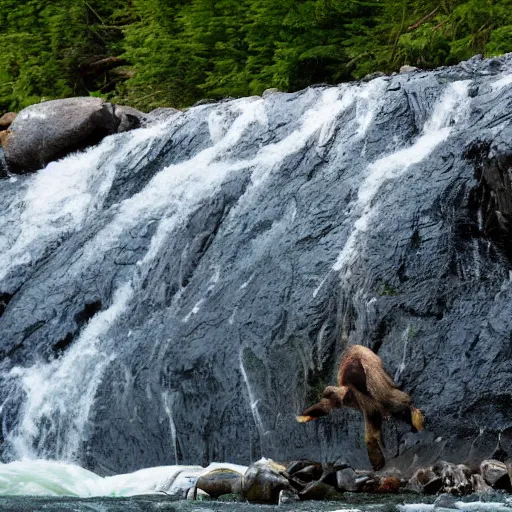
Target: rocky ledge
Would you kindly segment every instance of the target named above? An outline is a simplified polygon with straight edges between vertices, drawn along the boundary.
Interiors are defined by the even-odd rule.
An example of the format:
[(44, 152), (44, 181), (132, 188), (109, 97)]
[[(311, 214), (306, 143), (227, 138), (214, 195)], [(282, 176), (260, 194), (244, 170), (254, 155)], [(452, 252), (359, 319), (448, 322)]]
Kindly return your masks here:
[(153, 121), (163, 120), (177, 110), (173, 109), (159, 109), (148, 114), (143, 113), (131, 107), (111, 104), (100, 98), (90, 97), (78, 97), (65, 99), (54, 100), (32, 105), (22, 110), (17, 114), (13, 112), (6, 113), (0, 117), (0, 142), (5, 157), (0, 159), (0, 177), (7, 175), (7, 169), (10, 173), (21, 174), (36, 171), (44, 167), (50, 162), (61, 158), (72, 152), (82, 150), (98, 143), (106, 136), (131, 130)]
[(345, 464), (329, 464), (303, 460), (293, 462), (285, 466), (268, 459), (262, 459), (249, 467), (243, 474), (233, 469), (215, 469), (200, 476), (194, 487), (184, 493), (190, 499), (214, 499), (265, 504), (283, 504), (304, 500), (322, 500), (335, 501), (344, 499), (343, 493), (358, 493), (383, 494), (412, 493), (428, 495), (445, 494), (460, 497), (475, 493), (495, 491), (512, 492), (512, 466), (498, 460), (485, 460), (477, 468), (441, 461), (430, 467), (418, 469), (411, 478), (407, 479), (397, 469), (390, 469), (380, 472), (375, 472), (356, 470)]

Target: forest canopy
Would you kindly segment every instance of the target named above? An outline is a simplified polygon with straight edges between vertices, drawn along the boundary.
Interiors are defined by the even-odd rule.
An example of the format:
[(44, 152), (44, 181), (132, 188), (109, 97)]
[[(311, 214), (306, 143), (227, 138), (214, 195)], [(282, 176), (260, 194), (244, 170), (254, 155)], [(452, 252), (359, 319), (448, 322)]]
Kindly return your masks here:
[(202, 98), (236, 97), (262, 93), (266, 88), (275, 87), (285, 91), (295, 91), (314, 83), (335, 83), (359, 78), (374, 71), (393, 72), (404, 64), (427, 68), (456, 63), (479, 53), (490, 56), (512, 51), (512, 0), (223, 0), (0, 0), (0, 29), (3, 45), (0, 55), (0, 111), (18, 110), (30, 104), (50, 99), (84, 95), (101, 96), (115, 102), (128, 104), (146, 111), (160, 106), (185, 107)]

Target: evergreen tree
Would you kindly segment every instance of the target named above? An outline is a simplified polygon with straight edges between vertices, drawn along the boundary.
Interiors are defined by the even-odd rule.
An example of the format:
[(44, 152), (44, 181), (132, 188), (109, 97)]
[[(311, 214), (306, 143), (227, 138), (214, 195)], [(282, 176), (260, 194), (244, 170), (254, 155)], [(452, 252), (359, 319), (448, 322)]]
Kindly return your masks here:
[(63, 0), (0, 0), (0, 33), (3, 43), (0, 59), (0, 110), (18, 110), (30, 104), (47, 99), (81, 95), (100, 96), (146, 110), (161, 106), (184, 107), (204, 97), (217, 98), (258, 94), (270, 86), (292, 92), (318, 82), (334, 83), (361, 77), (373, 71), (392, 72), (405, 63), (427, 68), (454, 63), (478, 53), (496, 55), (512, 50), (512, 0), (315, 0)]

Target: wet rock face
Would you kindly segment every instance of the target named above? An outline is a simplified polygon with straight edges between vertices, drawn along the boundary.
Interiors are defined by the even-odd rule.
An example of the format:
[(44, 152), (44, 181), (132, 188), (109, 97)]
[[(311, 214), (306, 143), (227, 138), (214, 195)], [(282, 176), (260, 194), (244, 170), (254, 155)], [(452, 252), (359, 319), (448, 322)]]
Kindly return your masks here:
[(77, 151), (98, 143), (107, 135), (127, 131), (140, 126), (143, 114), (135, 109), (121, 106), (114, 106), (100, 98), (85, 97), (49, 101), (27, 107), (20, 112), (18, 116), (11, 117), (10, 128), (1, 140), (9, 170), (14, 173), (25, 173), (40, 169), (50, 162), (63, 157), (73, 151)]
[(508, 137), (512, 133), (507, 130), (490, 143), (478, 143), (470, 148), (467, 154), (469, 158), (475, 165), (475, 175), (478, 185), (473, 189), (469, 199), (469, 204), (479, 230), (472, 234), (477, 237), (481, 236), (493, 241), (512, 263), (512, 149)]
[[(512, 392), (512, 271), (507, 242), (510, 121), (505, 115), (512, 103), (509, 56), (491, 61), (475, 59), (453, 68), (378, 78), (369, 82), (204, 105), (173, 114), (168, 123), (117, 135), (79, 155), (54, 163), (34, 175), (0, 181), (0, 296), (7, 297), (0, 320), (0, 383), (5, 459), (27, 456), (75, 460), (101, 473), (126, 472), (146, 466), (228, 460), (245, 464), (264, 455), (280, 460), (336, 460), (341, 454), (352, 467), (368, 466), (361, 414), (346, 409), (302, 426), (294, 416), (317, 399), (326, 385), (335, 384), (338, 358), (347, 343), (365, 344), (380, 355), (388, 371), (425, 413), (425, 431), (415, 435), (393, 420), (384, 424), (385, 460), (408, 477), (419, 467), (432, 467), (438, 460), (473, 465), (492, 455), (500, 432), (503, 449), (512, 454), (511, 396)], [(100, 305), (85, 322), (80, 315), (91, 304)]]

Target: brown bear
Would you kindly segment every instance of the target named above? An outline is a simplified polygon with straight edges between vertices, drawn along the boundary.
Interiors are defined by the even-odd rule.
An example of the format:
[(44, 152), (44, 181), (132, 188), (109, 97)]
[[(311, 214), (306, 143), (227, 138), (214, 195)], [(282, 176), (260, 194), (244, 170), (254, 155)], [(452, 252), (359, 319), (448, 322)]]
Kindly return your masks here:
[(307, 409), (296, 420), (302, 423), (307, 422), (330, 413), (333, 408), (339, 408), (343, 406), (351, 407), (362, 411), (365, 419), (365, 440), (370, 461), (374, 470), (379, 470), (384, 466), (385, 460), (380, 446), (382, 442), (381, 438), (382, 420), (391, 417), (406, 421), (414, 432), (422, 430), (424, 418), (422, 412), (413, 406), (410, 396), (398, 388), (392, 379), (383, 368), (382, 360), (370, 349), (360, 345), (353, 345), (346, 349), (341, 360), (338, 373), (338, 387), (332, 386), (325, 387), (321, 401)]

